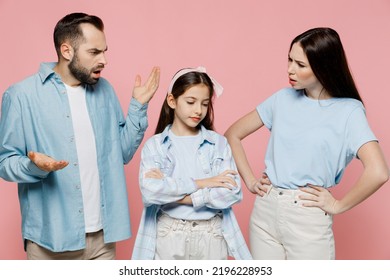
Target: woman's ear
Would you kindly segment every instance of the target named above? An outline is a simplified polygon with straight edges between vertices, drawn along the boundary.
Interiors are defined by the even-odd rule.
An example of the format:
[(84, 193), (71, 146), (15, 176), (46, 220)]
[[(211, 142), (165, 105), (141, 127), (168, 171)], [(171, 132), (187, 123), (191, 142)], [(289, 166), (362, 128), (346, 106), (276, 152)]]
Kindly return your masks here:
[(168, 105), (171, 109), (175, 109), (176, 107), (176, 101), (174, 97), (171, 93), (168, 93), (167, 97), (166, 98), (167, 103)]

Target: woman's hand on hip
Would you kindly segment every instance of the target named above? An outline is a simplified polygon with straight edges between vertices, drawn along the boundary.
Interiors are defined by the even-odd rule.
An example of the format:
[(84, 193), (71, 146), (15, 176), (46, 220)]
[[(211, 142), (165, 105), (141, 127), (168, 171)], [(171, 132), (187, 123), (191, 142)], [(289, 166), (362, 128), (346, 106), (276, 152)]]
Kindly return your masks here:
[(256, 179), (249, 183), (248, 188), (251, 193), (256, 194), (262, 197), (269, 192), (270, 188), (272, 187), (271, 184), (271, 183), (268, 177), (265, 173), (263, 173), (260, 179)]
[(335, 199), (327, 188), (322, 187), (309, 184), (306, 185), (308, 186), (299, 188), (299, 189), (306, 194), (299, 195), (299, 199), (304, 202), (301, 204), (306, 207), (317, 207), (328, 213), (333, 215), (338, 214), (337, 205), (338, 200)]

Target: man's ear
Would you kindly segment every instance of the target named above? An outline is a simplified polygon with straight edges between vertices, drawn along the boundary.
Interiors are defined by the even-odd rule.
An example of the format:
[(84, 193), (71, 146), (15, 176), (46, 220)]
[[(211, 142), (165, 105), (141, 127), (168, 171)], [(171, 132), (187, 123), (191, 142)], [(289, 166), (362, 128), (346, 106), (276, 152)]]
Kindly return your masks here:
[(72, 60), (72, 59), (74, 55), (74, 50), (72, 46), (68, 43), (63, 43), (60, 48), (61, 54), (61, 55), (64, 59), (68, 61)]
[(176, 107), (176, 101), (174, 97), (171, 93), (169, 93), (166, 98), (168, 106), (172, 109), (175, 109)]

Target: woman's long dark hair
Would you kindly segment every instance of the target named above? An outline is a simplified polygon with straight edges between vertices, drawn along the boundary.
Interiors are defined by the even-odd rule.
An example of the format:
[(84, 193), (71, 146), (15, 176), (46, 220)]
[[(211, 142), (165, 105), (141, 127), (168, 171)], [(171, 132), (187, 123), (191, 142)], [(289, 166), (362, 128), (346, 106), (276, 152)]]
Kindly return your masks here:
[(314, 74), (327, 92), (333, 97), (339, 98), (344, 97), (356, 99), (363, 102), (358, 91), (349, 68), (345, 52), (338, 34), (336, 31), (330, 28), (313, 28), (297, 36), (291, 43), (289, 52), (294, 44), (299, 43), (307, 57)]
[[(214, 91), (213, 84), (210, 78), (206, 73), (193, 71), (185, 74), (179, 77), (175, 82), (172, 88), (172, 94), (175, 100), (180, 96), (185, 93), (188, 89), (194, 86), (202, 84), (206, 86), (209, 90), (210, 96), (210, 101), (208, 105), (207, 113), (204, 119), (199, 123), (198, 128), (202, 125), (207, 129), (214, 130), (214, 117), (213, 104), (212, 99), (214, 95)], [(163, 132), (167, 125), (172, 124), (174, 120), (174, 110), (168, 104), (166, 98), (162, 106), (157, 126), (155, 132), (157, 134)]]

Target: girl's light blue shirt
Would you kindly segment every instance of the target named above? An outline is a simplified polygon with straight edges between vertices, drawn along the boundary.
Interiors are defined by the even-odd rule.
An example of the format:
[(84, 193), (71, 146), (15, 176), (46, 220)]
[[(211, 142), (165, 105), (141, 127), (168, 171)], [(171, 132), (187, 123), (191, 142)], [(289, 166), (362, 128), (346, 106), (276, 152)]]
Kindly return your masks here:
[[(162, 205), (180, 200), (187, 195), (191, 196), (194, 209), (200, 209), (204, 207), (222, 210), (222, 233), (227, 243), (231, 255), (236, 259), (252, 259), (251, 255), (242, 234), (232, 209), (232, 205), (242, 200), (241, 184), (239, 175), (234, 176), (237, 186), (232, 189), (222, 188), (208, 188), (198, 189), (193, 179), (187, 176), (179, 177), (171, 177), (175, 167), (176, 161), (170, 150), (172, 143), (169, 134), (170, 125), (162, 133), (154, 135), (145, 144), (142, 150), (139, 178), (144, 208), (133, 252), (132, 259), (153, 259), (155, 253), (157, 229), (157, 215)], [(201, 139), (197, 154), (197, 160), (203, 170), (204, 178), (216, 176), (226, 170), (237, 170), (229, 145), (225, 137), (213, 131), (201, 127)], [(145, 178), (144, 174), (154, 168), (159, 168), (164, 174), (164, 179), (155, 179)]]

